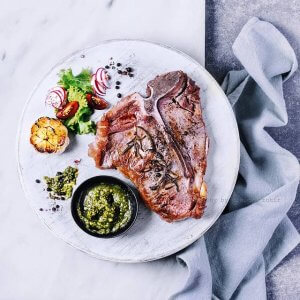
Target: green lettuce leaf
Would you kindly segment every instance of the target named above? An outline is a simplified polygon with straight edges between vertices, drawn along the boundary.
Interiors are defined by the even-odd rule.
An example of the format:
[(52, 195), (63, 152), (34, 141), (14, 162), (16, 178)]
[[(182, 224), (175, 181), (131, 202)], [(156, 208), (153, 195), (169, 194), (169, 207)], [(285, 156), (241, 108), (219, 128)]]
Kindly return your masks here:
[(91, 71), (88, 69), (83, 69), (78, 75), (74, 76), (72, 70), (70, 69), (66, 69), (68, 70), (61, 70), (59, 74), (60, 79), (58, 83), (59, 85), (63, 87), (67, 90), (71, 87), (76, 87), (85, 93), (91, 93), (93, 90), (91, 83)]
[(77, 87), (71, 86), (70, 86), (68, 90), (68, 101), (76, 101), (79, 103), (79, 107), (75, 115), (65, 121), (64, 120), (65, 127), (66, 126), (72, 131), (76, 133), (82, 135), (80, 134), (96, 133), (96, 123), (90, 120), (90, 116), (92, 115), (93, 111), (88, 105), (85, 95), (85, 93)]
[(90, 120), (86, 122), (78, 122), (78, 128), (77, 130), (78, 134), (87, 134), (91, 133), (96, 134), (96, 123)]
[(69, 102), (73, 101), (77, 101), (79, 104), (79, 108), (86, 107), (88, 107), (88, 104), (86, 98), (86, 94), (77, 87), (72, 86), (67, 90), (68, 92), (68, 100)]
[(96, 133), (96, 123), (90, 120), (89, 119), (92, 113), (92, 110), (88, 107), (79, 107), (79, 108), (75, 115), (71, 118), (67, 119), (64, 123), (70, 130), (76, 133), (82, 135), (80, 134)]

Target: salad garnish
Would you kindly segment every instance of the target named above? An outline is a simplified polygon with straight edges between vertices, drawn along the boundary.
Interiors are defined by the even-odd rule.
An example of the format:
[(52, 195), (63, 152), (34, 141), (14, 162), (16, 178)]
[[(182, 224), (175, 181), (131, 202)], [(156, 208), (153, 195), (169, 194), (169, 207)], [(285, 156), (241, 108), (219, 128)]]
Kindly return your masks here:
[[(89, 119), (93, 112), (93, 109), (89, 107), (86, 97), (85, 93), (77, 87), (71, 86), (68, 90), (68, 96), (69, 104), (75, 109), (71, 111), (73, 115), (72, 115), (63, 122), (67, 127), (69, 129), (74, 132), (78, 134), (82, 134), (95, 133), (96, 129), (96, 124)], [(59, 117), (59, 111), (56, 116)], [(73, 114), (74, 112), (75, 110), (75, 114)]]
[(50, 89), (45, 102), (55, 108), (56, 117), (61, 120), (67, 128), (75, 133), (80, 134), (96, 133), (96, 124), (90, 119), (94, 109), (104, 109), (108, 107), (108, 103), (104, 99), (98, 96), (105, 96), (107, 88), (110, 88), (109, 81), (109, 76), (104, 68), (99, 68), (94, 74), (88, 69), (83, 69), (79, 74), (74, 75), (71, 69), (63, 70), (60, 71), (59, 76), (58, 86)]

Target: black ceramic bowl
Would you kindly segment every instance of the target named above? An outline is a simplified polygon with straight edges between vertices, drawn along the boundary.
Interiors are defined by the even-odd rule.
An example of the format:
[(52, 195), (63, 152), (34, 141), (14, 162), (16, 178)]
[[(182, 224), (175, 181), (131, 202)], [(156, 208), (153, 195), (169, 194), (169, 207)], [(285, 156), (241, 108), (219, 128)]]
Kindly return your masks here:
[[(97, 176), (88, 179), (81, 184), (75, 191), (72, 198), (71, 207), (71, 211), (73, 218), (76, 223), (82, 230), (91, 235), (96, 237), (103, 238), (110, 238), (115, 237), (120, 235), (126, 231), (132, 226), (136, 219), (138, 210), (138, 203), (136, 195), (132, 188), (131, 188), (121, 180), (117, 178), (109, 176)], [(82, 205), (88, 191), (92, 188), (100, 184), (102, 183), (116, 184), (120, 186), (129, 193), (129, 200), (131, 204), (131, 215), (130, 219), (126, 225), (118, 230), (112, 233), (106, 234), (100, 234), (89, 230), (82, 221), (79, 216), (77, 210), (78, 205)]]

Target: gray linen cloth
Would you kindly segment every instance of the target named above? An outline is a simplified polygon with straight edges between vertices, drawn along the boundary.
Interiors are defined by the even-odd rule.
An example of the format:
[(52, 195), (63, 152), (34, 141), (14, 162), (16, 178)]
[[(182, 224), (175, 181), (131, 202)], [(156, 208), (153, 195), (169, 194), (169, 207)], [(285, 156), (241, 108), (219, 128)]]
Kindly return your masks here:
[(277, 127), (286, 125), (288, 121), (282, 85), (297, 69), (297, 62), (294, 51), (283, 35), (273, 25), (253, 17), (242, 29), (233, 46), (234, 53), (246, 70), (228, 72), (222, 86), (234, 110), (239, 128), (241, 143), (241, 159), (238, 179), (234, 192), (224, 213), (210, 230), (199, 240), (182, 252), (177, 255), (177, 259), (187, 270), (187, 279), (182, 289), (171, 297), (171, 299), (259, 299), (266, 299), (265, 276), (300, 242), (299, 235), (286, 214), (294, 201), (299, 180), (299, 164), (295, 157), (276, 143), (266, 131), (266, 127)]

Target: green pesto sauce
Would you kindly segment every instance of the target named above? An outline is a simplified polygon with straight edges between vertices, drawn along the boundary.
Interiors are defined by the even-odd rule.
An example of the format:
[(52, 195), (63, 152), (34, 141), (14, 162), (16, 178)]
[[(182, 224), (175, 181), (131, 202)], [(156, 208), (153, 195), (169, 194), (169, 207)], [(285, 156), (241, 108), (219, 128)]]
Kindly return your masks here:
[(131, 196), (122, 187), (116, 184), (110, 184), (102, 183), (97, 186), (89, 190), (83, 202), (83, 207), (78, 206), (77, 210), (79, 217), (85, 225), (88, 230), (100, 234), (106, 234), (113, 233), (124, 227), (129, 222), (131, 215), (131, 206), (129, 198)]
[(49, 193), (49, 197), (52, 199), (58, 199), (63, 200), (71, 198), (73, 190), (74, 185), (76, 184), (76, 180), (78, 175), (78, 169), (73, 167), (69, 166), (62, 172), (57, 172), (56, 176), (52, 177), (44, 176), (44, 180), (45, 180), (47, 186), (47, 190)]

